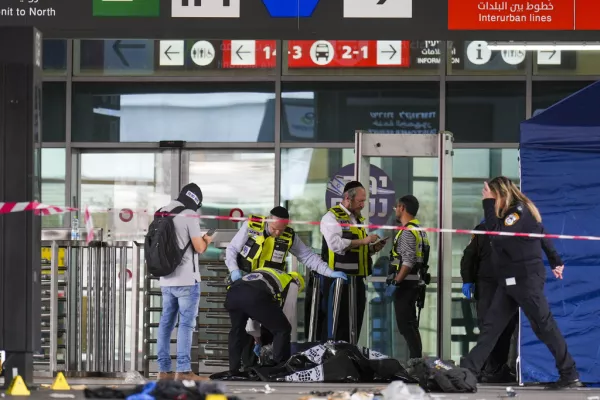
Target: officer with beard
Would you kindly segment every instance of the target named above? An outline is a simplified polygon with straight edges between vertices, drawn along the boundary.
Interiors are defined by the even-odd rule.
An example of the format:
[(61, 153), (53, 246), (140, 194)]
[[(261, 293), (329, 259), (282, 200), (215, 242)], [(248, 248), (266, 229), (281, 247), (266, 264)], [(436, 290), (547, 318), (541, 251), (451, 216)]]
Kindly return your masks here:
[[(320, 229), (323, 236), (321, 257), (328, 265), (331, 270), (342, 272), (349, 276), (354, 277), (356, 284), (356, 341), (361, 330), (366, 302), (366, 291), (365, 278), (371, 274), (372, 262), (371, 255), (381, 250), (385, 245), (385, 240), (372, 245), (379, 240), (379, 236), (374, 234), (367, 234), (365, 227), (347, 226), (364, 224), (364, 218), (360, 215), (367, 197), (365, 188), (359, 181), (351, 181), (345, 185), (343, 192), (343, 199), (341, 203), (333, 207), (322, 217)], [(322, 279), (322, 297), (321, 310), (317, 321), (316, 332), (320, 332), (321, 341), (332, 339), (350, 342), (349, 317), (349, 296), (348, 285), (344, 285), (342, 290), (336, 336), (335, 338), (329, 337), (332, 328), (333, 296), (334, 279), (325, 277), (319, 277), (312, 273), (307, 286), (307, 293), (312, 293), (312, 287), (314, 279)], [(306, 308), (306, 317), (310, 318), (311, 298), (305, 302)]]

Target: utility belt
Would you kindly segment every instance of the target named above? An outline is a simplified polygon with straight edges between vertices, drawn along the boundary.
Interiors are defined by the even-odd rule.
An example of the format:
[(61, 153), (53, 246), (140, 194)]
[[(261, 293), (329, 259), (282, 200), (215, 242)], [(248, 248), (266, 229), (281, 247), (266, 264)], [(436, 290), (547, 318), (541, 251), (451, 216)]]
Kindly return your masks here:
[[(418, 263), (413, 267), (413, 271), (404, 278), (404, 281), (417, 281), (420, 286), (425, 286), (430, 284), (431, 280), (431, 275), (428, 271), (429, 267), (426, 263)], [(400, 262), (390, 264), (390, 272), (387, 277), (386, 284), (391, 285), (389, 284), (399, 285), (395, 280), (396, 275), (400, 270)]]

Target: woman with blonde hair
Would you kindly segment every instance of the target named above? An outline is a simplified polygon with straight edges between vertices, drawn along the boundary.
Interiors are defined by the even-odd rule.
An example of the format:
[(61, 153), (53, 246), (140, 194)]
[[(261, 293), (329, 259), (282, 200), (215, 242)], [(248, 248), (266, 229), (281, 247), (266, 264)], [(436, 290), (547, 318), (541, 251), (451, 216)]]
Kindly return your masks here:
[[(551, 384), (546, 388), (557, 389), (583, 386), (579, 378), (575, 363), (567, 349), (567, 345), (550, 311), (544, 292), (546, 273), (542, 258), (541, 238), (492, 235), (491, 239), (492, 253), (491, 260), (499, 282), (476, 345), (466, 357), (461, 360), (461, 365), (478, 375), (500, 336), (520, 306), (529, 321), (535, 334), (548, 348), (554, 357), (560, 377), (558, 381)], [(521, 233), (543, 233), (542, 219), (539, 211), (532, 201), (519, 190), (510, 179), (501, 176), (485, 183), (482, 191), (486, 230), (491, 231)], [(551, 269), (556, 278), (561, 279), (564, 266), (558, 266)]]

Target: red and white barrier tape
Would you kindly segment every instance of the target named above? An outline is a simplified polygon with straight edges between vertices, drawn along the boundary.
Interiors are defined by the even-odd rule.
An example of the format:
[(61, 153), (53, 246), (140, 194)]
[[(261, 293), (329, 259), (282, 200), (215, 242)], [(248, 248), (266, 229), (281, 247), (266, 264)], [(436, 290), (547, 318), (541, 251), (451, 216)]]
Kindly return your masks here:
[[(419, 227), (420, 228), (412, 227), (408, 228), (394, 225), (360, 224), (338, 224), (344, 227), (356, 226), (372, 230), (389, 230), (396, 231), (409, 229), (419, 231), (475, 235), (485, 235), (519, 237), (545, 238), (574, 240), (581, 240), (600, 241), (600, 237), (596, 236), (572, 235), (549, 234), (485, 231), (462, 229)], [(46, 215), (78, 211), (78, 208), (50, 206), (35, 202), (26, 202), (18, 203), (0, 202), (0, 214), (13, 212), (32, 211)], [(91, 211), (86, 206), (84, 216), (86, 228), (88, 234), (88, 238), (91, 234), (93, 241), (93, 224), (91, 214), (93, 212), (111, 213), (119, 211), (114, 209), (96, 210)], [(208, 215), (186, 214), (185, 217), (214, 220), (224, 220), (238, 222), (245, 221), (249, 219), (245, 217), (235, 217)], [(314, 221), (285, 220), (288, 224), (320, 226), (321, 221)], [(148, 210), (139, 210), (133, 212), (151, 215)], [(178, 214), (161, 213), (162, 216), (174, 216)], [(281, 219), (275, 220), (267, 219), (266, 222), (285, 221)]]

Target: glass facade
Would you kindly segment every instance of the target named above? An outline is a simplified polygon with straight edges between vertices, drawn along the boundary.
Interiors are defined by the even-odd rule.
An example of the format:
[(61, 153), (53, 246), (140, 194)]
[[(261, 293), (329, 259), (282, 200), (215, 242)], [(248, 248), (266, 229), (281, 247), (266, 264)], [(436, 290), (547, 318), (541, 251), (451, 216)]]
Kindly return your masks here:
[[(231, 41), (209, 40), (214, 53), (195, 53), (195, 40), (183, 41), (184, 57), (161, 61), (162, 43), (157, 40), (48, 40), (44, 43), (42, 202), (54, 205), (93, 206), (95, 227), (117, 226), (117, 235), (139, 237), (149, 221), (137, 218), (126, 224), (117, 221), (118, 215), (105, 210), (152, 210), (165, 204), (187, 182), (194, 181), (204, 189), (204, 214), (228, 216), (231, 209), (240, 208), (245, 214), (266, 212), (276, 204), (285, 205), (295, 220), (318, 221), (328, 208), (325, 195), (328, 180), (342, 168), (354, 162), (354, 131), (427, 134), (447, 130), (454, 134), (453, 227), (471, 229), (483, 218), (480, 200), (482, 181), (501, 174), (519, 181), (518, 151), (519, 123), (600, 78), (597, 51), (564, 51), (554, 54), (490, 51), (486, 42), (398, 41), (397, 67), (374, 65), (368, 55), (373, 54), (372, 41), (329, 41), (330, 49), (340, 55), (335, 64), (324, 67), (310, 62), (311, 41), (256, 41), (254, 68), (235, 65), (233, 56), (243, 50)], [(416, 158), (372, 159), (372, 163), (388, 176), (397, 197), (412, 192), (421, 202), (419, 217), (426, 226), (437, 226), (437, 159)], [(396, 328), (391, 305), (382, 298), (382, 284), (371, 282), (361, 343), (402, 359), (406, 358), (406, 347)], [(469, 236), (455, 235), (452, 241), (452, 331), (452, 358), (458, 361), (477, 340), (472, 304), (462, 299), (459, 262)], [(430, 286), (421, 324), (425, 353), (434, 354), (436, 350), (436, 280)], [(316, 225), (296, 225), (305, 242), (319, 253), (322, 240)], [(69, 226), (70, 218), (61, 215), (44, 217), (43, 227)], [(184, 149), (165, 149), (158, 146), (158, 140), (186, 141)], [(382, 276), (390, 245), (376, 259), (375, 274)], [(208, 227), (236, 228), (233, 222), (208, 220)], [(298, 339), (304, 338), (303, 315), (299, 312)], [(430, 263), (435, 266), (437, 238), (432, 237), (434, 259)]]

